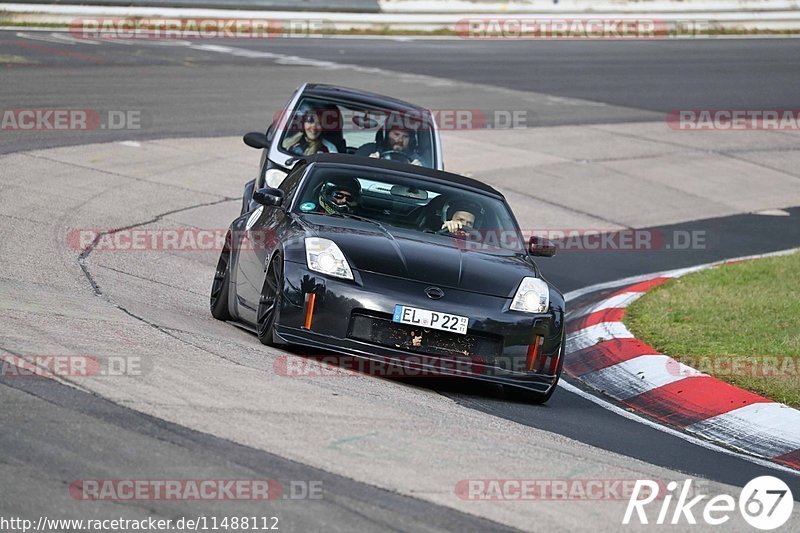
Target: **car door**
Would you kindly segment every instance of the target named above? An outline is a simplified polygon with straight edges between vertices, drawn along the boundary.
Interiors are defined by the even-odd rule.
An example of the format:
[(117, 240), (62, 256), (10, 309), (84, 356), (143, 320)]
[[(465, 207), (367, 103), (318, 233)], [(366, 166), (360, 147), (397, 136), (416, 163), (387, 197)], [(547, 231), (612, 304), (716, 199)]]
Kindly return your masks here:
[(259, 206), (250, 212), (245, 229), (239, 242), (239, 259), (237, 263), (236, 285), (237, 303), (237, 313), (241, 320), (254, 324), (256, 320), (256, 313), (264, 276), (265, 265), (275, 247), (274, 238), (277, 226), (285, 214), (278, 206)]
[(276, 248), (280, 246), (281, 238), (290, 219), (288, 212), (295, 192), (306, 167), (302, 165), (288, 175), (279, 188), (284, 192), (284, 200), (282, 206), (268, 206), (258, 205), (249, 215), (239, 245), (236, 279), (237, 302), (237, 312), (240, 319), (251, 324), (255, 324), (257, 310), (268, 262)]

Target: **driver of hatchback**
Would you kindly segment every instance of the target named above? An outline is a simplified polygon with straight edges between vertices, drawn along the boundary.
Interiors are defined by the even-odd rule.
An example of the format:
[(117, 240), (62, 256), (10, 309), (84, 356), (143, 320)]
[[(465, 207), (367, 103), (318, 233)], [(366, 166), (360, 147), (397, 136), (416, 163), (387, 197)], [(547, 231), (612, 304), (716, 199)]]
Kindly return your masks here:
[(421, 156), (416, 152), (417, 138), (417, 132), (413, 130), (405, 128), (399, 125), (392, 125), (385, 134), (383, 141), (376, 146), (377, 150), (369, 154), (369, 157), (378, 158), (395, 159), (393, 155), (398, 154), (404, 161), (414, 165), (422, 165)]
[(419, 152), (420, 146), (420, 134), (418, 130), (419, 125), (418, 121), (411, 122), (413, 118), (400, 112), (391, 112), (386, 117), (382, 125), (375, 134), (375, 142), (369, 142), (361, 146), (356, 150), (355, 155), (392, 160), (404, 163), (408, 163), (420, 166), (429, 166), (425, 157)]

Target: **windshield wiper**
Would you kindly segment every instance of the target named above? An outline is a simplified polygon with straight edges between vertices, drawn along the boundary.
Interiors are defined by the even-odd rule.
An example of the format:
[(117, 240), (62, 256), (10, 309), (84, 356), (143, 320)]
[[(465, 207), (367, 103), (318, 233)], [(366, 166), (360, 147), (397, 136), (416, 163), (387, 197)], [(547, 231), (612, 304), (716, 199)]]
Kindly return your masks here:
[(352, 214), (340, 213), (329, 213), (329, 217), (330, 216), (345, 218), (361, 221), (368, 222), (376, 225), (383, 231), (389, 235), (391, 234), (381, 223), (373, 219), (368, 218), (357, 215)]
[(376, 221), (357, 215), (346, 213), (328, 213), (328, 216), (330, 216), (353, 219), (361, 221), (373, 222), (377, 223)]

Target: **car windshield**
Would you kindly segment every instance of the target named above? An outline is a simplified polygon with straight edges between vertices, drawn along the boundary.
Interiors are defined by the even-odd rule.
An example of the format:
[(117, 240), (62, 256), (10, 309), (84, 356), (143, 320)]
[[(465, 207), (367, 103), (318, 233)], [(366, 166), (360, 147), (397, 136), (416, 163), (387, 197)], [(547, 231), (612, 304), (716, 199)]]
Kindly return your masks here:
[(284, 153), (295, 155), (312, 155), (316, 153), (345, 153), (382, 158), (434, 168), (436, 163), (432, 119), (427, 112), (368, 107), (357, 103), (305, 97), (301, 99), (291, 114), (279, 146)]
[(445, 244), (448, 237), (453, 244), (463, 248), (490, 253), (526, 253), (517, 224), (506, 203), (496, 197), (444, 182), (429, 180), (416, 174), (357, 166), (316, 164), (305, 181), (294, 207), (293, 212), (359, 219), (373, 222), (394, 233), (416, 232), (441, 236)]

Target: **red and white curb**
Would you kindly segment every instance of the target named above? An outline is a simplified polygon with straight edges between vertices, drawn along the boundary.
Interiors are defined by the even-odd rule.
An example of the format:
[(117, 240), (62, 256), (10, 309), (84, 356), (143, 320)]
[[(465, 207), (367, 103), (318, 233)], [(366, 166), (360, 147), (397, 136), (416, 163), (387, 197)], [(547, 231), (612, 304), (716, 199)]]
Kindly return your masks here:
[(628, 407), (668, 425), (706, 439), (800, 470), (800, 411), (733, 386), (680, 363), (635, 338), (622, 322), (625, 308), (649, 290), (671, 279), (696, 271), (734, 262), (794, 252), (793, 251), (753, 256), (685, 269), (658, 273), (595, 287), (595, 291), (617, 285), (617, 290), (602, 300), (571, 312), (567, 317), (567, 338), (564, 370), (568, 375), (613, 398)]

